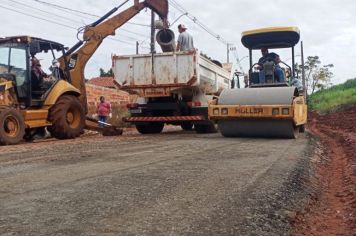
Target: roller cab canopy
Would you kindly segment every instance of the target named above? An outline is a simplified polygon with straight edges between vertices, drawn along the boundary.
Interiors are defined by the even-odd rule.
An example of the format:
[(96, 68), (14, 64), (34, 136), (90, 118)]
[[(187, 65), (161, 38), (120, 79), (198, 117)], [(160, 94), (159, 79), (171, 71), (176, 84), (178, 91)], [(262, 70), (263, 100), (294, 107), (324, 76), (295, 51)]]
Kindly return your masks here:
[(246, 31), (242, 33), (242, 38), (241, 40), (243, 45), (247, 48), (251, 50), (266, 48), (272, 49), (275, 48), (288, 48), (293, 47), (299, 42), (300, 38), (300, 30), (296, 27), (272, 27), (268, 28), (264, 28)]

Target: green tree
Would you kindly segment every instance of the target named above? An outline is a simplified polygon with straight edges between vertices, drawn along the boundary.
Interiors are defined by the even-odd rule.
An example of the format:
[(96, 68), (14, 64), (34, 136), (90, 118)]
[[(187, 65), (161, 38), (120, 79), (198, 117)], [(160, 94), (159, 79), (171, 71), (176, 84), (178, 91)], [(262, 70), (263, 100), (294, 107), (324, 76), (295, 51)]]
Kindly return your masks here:
[(113, 77), (114, 76), (113, 73), (112, 69), (111, 69), (106, 72), (105, 71), (103, 68), (100, 68), (100, 77)]
[[(331, 86), (331, 79), (333, 76), (333, 72), (332, 74), (331, 68), (333, 68), (333, 64), (323, 65), (321, 65), (321, 61), (318, 56), (308, 56), (304, 66), (305, 72), (306, 87), (309, 94), (312, 94), (321, 89), (324, 89), (330, 86)], [(302, 65), (300, 65), (296, 64), (296, 71), (298, 78), (302, 73)]]

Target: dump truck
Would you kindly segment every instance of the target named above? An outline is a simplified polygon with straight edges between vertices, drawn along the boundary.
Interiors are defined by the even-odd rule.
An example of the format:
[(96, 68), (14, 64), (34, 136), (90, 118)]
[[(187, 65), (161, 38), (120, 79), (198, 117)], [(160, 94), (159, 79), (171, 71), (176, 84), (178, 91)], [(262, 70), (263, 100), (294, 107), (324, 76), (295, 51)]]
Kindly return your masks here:
[(158, 42), (162, 47), (163, 53), (146, 54), (136, 55), (115, 55), (112, 57), (115, 80), (120, 89), (124, 90), (130, 93), (138, 96), (137, 102), (128, 105), (130, 116), (124, 120), (135, 125), (139, 133), (144, 134), (160, 133), (165, 124), (179, 125), (185, 130), (191, 130), (194, 126), (196, 133), (207, 133), (216, 132), (215, 126), (208, 118), (208, 102), (215, 96), (219, 95), (221, 91), (229, 87), (231, 76), (230, 72), (222, 68), (219, 64), (200, 54), (198, 50), (180, 52), (174, 51), (174, 33), (169, 30), (164, 30), (165, 40), (162, 46), (162, 38), (160, 40), (160, 35), (162, 31), (157, 33)]
[[(242, 33), (242, 44), (249, 49), (250, 64), (249, 75), (249, 80), (246, 88), (240, 89), (232, 89), (224, 90), (218, 98), (209, 103), (209, 119), (217, 122), (221, 134), (226, 137), (251, 137), (296, 138), (299, 132), (304, 132), (304, 126), (307, 121), (307, 108), (302, 87), (300, 81), (295, 78), (295, 45), (300, 41), (300, 35), (298, 27), (272, 27), (247, 31)], [(292, 57), (292, 66), (282, 61), (268, 60), (263, 62), (253, 63), (252, 51), (264, 49), (282, 49), (284, 48), (291, 49)], [(283, 70), (285, 80), (281, 81), (276, 73), (276, 69)], [(255, 70), (256, 65), (260, 71)], [(288, 70), (289, 77), (285, 75)]]
[[(85, 125), (98, 129), (100, 128), (90, 120), (86, 124), (87, 104), (84, 73), (86, 64), (106, 37), (115, 34), (115, 30), (120, 27), (144, 9), (149, 8), (158, 14), (167, 27), (168, 0), (148, 0), (142, 1), (134, 0), (134, 4), (121, 12), (116, 13), (127, 1), (111, 10), (106, 14), (94, 22), (82, 28), (83, 39), (78, 41), (74, 46), (68, 49), (59, 43), (44, 39), (28, 36), (17, 36), (0, 38), (0, 144), (6, 145), (17, 144), (24, 138), (30, 141), (38, 130), (47, 127), (52, 136), (59, 139), (68, 139), (77, 137), (82, 133)], [(31, 64), (39, 53), (47, 53), (53, 56), (52, 77), (52, 84), (48, 86), (33, 86), (35, 81), (44, 81), (43, 76), (33, 71)]]

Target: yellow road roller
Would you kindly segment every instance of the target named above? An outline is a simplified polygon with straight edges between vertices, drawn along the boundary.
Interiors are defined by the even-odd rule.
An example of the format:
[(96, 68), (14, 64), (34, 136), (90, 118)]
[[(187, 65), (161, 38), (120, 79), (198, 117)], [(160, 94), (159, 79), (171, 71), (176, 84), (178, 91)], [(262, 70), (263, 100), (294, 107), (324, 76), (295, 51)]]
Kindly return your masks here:
[[(307, 106), (304, 99), (302, 83), (295, 76), (295, 47), (298, 43), (300, 39), (300, 33), (298, 27), (274, 27), (247, 31), (242, 33), (242, 44), (249, 49), (250, 67), (248, 80), (244, 88), (238, 89), (225, 89), (218, 98), (210, 102), (209, 107), (209, 119), (218, 123), (219, 130), (224, 137), (255, 137), (278, 138), (296, 138), (299, 132), (304, 132), (304, 126), (307, 120)], [(283, 62), (277, 54), (271, 51), (277, 49), (287, 49), (291, 49), (292, 57), (292, 65)], [(253, 50), (261, 50), (262, 56), (258, 62), (254, 63), (252, 58)]]

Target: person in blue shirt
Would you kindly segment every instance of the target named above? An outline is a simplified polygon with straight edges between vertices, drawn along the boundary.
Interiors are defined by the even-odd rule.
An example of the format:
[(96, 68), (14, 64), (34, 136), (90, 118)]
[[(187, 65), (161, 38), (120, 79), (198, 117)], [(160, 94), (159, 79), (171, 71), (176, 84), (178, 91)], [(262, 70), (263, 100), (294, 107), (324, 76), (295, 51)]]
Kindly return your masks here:
[(259, 60), (258, 62), (258, 66), (257, 67), (260, 71), (259, 75), (260, 83), (265, 83), (265, 74), (263, 70), (263, 64), (269, 61), (273, 61), (275, 64), (274, 74), (277, 81), (280, 82), (285, 82), (285, 78), (284, 73), (281, 67), (278, 65), (281, 61), (279, 55), (275, 53), (269, 53), (269, 52), (267, 48), (262, 48), (261, 50), (262, 56)]
[(193, 37), (187, 32), (187, 28), (185, 25), (181, 24), (179, 25), (178, 26), (179, 36), (177, 42), (177, 48), (176, 46), (177, 51), (187, 51), (194, 50), (194, 48)]

